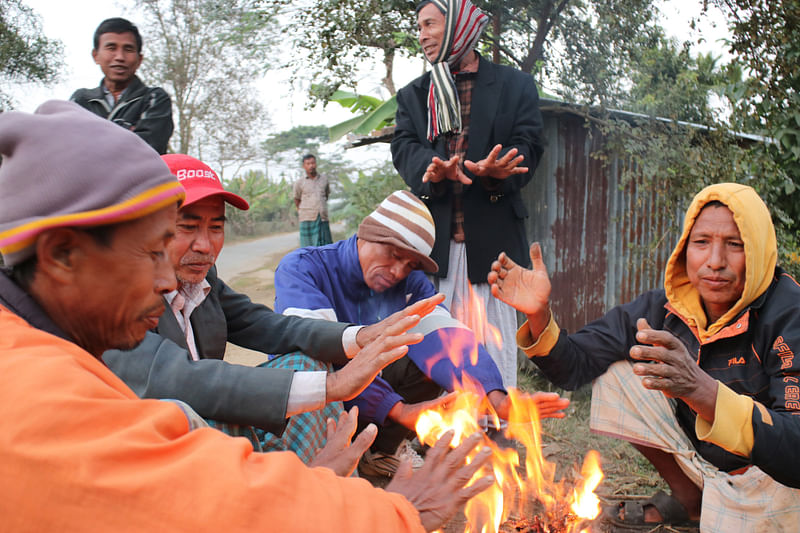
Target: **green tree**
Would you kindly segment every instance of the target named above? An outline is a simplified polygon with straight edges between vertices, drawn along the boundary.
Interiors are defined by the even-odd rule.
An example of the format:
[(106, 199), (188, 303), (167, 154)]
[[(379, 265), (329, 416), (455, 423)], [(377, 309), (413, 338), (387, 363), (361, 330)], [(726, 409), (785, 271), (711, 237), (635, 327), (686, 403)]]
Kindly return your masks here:
[[(302, 171), (301, 165), (302, 157), (309, 152), (319, 157), (320, 146), (327, 141), (327, 127), (320, 125), (301, 125), (281, 132), (269, 135), (261, 144), (261, 154), (267, 171), (272, 179), (285, 179), (292, 183), (299, 176)], [(278, 169), (278, 172), (269, 172), (270, 168)], [(324, 161), (317, 162), (324, 165)], [(318, 169), (322, 172), (322, 166)]]
[(279, 133), (269, 135), (266, 140), (262, 142), (262, 149), (270, 158), (287, 157), (298, 159), (307, 153), (315, 153), (319, 152), (320, 146), (326, 142), (328, 136), (327, 127), (322, 125), (300, 125)]
[(63, 48), (60, 41), (49, 39), (43, 35), (40, 20), (31, 8), (23, 4), (21, 0), (3, 0), (0, 4), (0, 110), (13, 108), (13, 101), (7, 89), (12, 83), (33, 82), (48, 84), (55, 81), (59, 70), (63, 64)]
[(782, 254), (782, 260), (796, 275), (800, 274), (800, 205), (796, 200), (797, 189), (800, 185), (800, 77), (800, 4), (795, 0), (762, 1), (758, 0), (713, 0), (713, 4), (720, 8), (726, 16), (733, 34), (730, 50), (740, 64), (745, 75), (741, 81), (732, 78), (726, 93), (734, 109), (731, 122), (733, 128), (762, 135), (765, 140), (752, 146), (752, 172), (764, 185), (763, 195), (774, 212)]
[(384, 67), (383, 85), (391, 96), (395, 94), (393, 75), (394, 60), (397, 54), (413, 46), (415, 41), (414, 0), (315, 0), (299, 3), (288, 0), (265, 0), (269, 7), (281, 9), (286, 13), (288, 22), (284, 27), (284, 32), (299, 53), (295, 53), (288, 66), (295, 72), (307, 72), (314, 83), (312, 99), (325, 102), (344, 81), (350, 82), (354, 79), (360, 62), (378, 55)]
[(235, 209), (227, 209), (226, 214), (226, 220), (233, 235), (248, 236), (272, 233), (278, 231), (288, 231), (297, 227), (297, 218), (292, 200), (292, 182), (285, 180), (273, 181), (267, 178), (263, 172), (250, 170), (232, 179), (226, 181), (225, 188), (246, 199), (250, 205), (250, 209), (246, 211)]
[(354, 180), (344, 174), (341, 179), (342, 187), (342, 196), (348, 200), (342, 203), (335, 211), (337, 218), (346, 221), (346, 232), (350, 234), (356, 231), (362, 219), (375, 209), (379, 203), (391, 193), (397, 190), (408, 190), (407, 186), (394, 168), (391, 162), (385, 162), (376, 166), (358, 171)]
[(172, 149), (182, 153), (203, 153), (210, 161), (217, 157), (222, 161), (247, 160), (255, 153), (250, 141), (263, 126), (264, 109), (255, 96), (252, 80), (260, 78), (269, 66), (269, 52), (274, 34), (274, 21), (271, 13), (262, 9), (258, 0), (233, 0), (226, 2), (211, 0), (136, 0), (136, 6), (143, 11), (146, 22), (142, 26), (149, 59), (144, 67), (150, 78), (165, 87), (172, 96), (175, 114), (176, 129), (171, 141)]
[(631, 73), (630, 78), (633, 84), (628, 93), (621, 98), (621, 106), (627, 110), (678, 120), (706, 123), (714, 119), (715, 111), (710, 104), (709, 95), (721, 92), (727, 80), (727, 70), (718, 66), (718, 59), (711, 54), (701, 54), (694, 58), (688, 43), (678, 44), (672, 40), (657, 36), (651, 45), (638, 50), (631, 64)]

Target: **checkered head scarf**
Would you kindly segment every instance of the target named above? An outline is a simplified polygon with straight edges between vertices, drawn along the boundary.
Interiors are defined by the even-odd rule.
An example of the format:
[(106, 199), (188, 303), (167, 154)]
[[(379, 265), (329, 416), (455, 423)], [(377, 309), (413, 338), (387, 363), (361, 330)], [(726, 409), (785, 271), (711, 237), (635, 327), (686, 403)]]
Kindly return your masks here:
[(417, 12), (428, 3), (434, 4), (445, 16), (445, 29), (441, 46), (438, 55), (431, 63), (431, 80), (428, 98), (428, 140), (433, 142), (435, 138), (444, 133), (461, 129), (460, 103), (454, 79), (450, 70), (456, 68), (465, 56), (472, 51), (489, 20), (488, 16), (468, 0), (426, 0), (418, 6)]

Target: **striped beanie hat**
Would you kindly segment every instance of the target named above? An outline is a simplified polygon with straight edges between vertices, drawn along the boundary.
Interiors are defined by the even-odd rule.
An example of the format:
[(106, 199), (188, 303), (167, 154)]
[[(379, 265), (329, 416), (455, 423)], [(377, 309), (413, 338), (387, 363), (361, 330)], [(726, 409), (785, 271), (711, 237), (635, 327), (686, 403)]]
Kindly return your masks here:
[(34, 255), (34, 245), (39, 234), (55, 227), (87, 227), (114, 224), (137, 219), (183, 200), (184, 190), (157, 153), (134, 133), (96, 115), (71, 102), (53, 100), (43, 104), (34, 113), (10, 112), (0, 113), (0, 153), (3, 159), (0, 168), (0, 252), (6, 265), (13, 266)]
[(461, 116), (457, 88), (450, 70), (458, 66), (466, 54), (472, 51), (489, 20), (488, 16), (468, 0), (426, 0), (418, 6), (418, 10), (428, 3), (434, 4), (445, 16), (445, 28), (441, 45), (437, 57), (432, 61), (431, 78), (428, 99), (429, 120), (428, 125), (428, 141), (433, 142), (435, 138), (444, 133), (461, 129)]
[(369, 215), (360, 224), (357, 234), (358, 238), (367, 241), (393, 245), (409, 252), (419, 260), (423, 270), (427, 272), (434, 273), (438, 271), (438, 265), (429, 257), (435, 240), (435, 226), (431, 213), (422, 201), (409, 191), (401, 190), (392, 193)]

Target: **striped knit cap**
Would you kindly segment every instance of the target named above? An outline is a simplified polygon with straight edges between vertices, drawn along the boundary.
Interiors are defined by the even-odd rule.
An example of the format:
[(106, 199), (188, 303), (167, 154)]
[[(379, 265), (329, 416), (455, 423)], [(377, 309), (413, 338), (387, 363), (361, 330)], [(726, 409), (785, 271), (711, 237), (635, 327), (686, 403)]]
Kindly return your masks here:
[(7, 112), (0, 114), (0, 153), (3, 157), (0, 169), (0, 252), (6, 265), (13, 266), (32, 256), (36, 239), (40, 233), (55, 227), (101, 226), (137, 219), (183, 200), (184, 190), (157, 153), (134, 133), (110, 121), (101, 118), (71, 102), (53, 100), (41, 105), (35, 113)]
[(457, 67), (466, 54), (472, 51), (489, 20), (487, 15), (468, 0), (425, 0), (435, 5), (445, 15), (445, 28), (441, 45), (437, 57), (432, 61), (431, 80), (428, 98), (428, 141), (433, 142), (435, 138), (444, 133), (461, 130), (461, 118), (458, 94), (451, 70)]
[(360, 224), (357, 234), (358, 238), (367, 241), (393, 245), (409, 252), (419, 260), (423, 271), (434, 273), (438, 271), (438, 265), (429, 257), (435, 240), (435, 225), (431, 214), (423, 202), (409, 191), (402, 190), (393, 192), (369, 215)]

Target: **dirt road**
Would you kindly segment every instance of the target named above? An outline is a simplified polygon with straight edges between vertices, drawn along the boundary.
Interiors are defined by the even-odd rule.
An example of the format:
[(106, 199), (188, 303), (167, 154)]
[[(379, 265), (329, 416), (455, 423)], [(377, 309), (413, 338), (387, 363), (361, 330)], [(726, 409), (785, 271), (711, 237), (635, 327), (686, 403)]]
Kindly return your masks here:
[(249, 241), (225, 244), (216, 262), (219, 277), (227, 282), (242, 274), (260, 269), (264, 266), (269, 256), (278, 252), (291, 250), (299, 246), (299, 233), (295, 231), (290, 233), (277, 234)]

